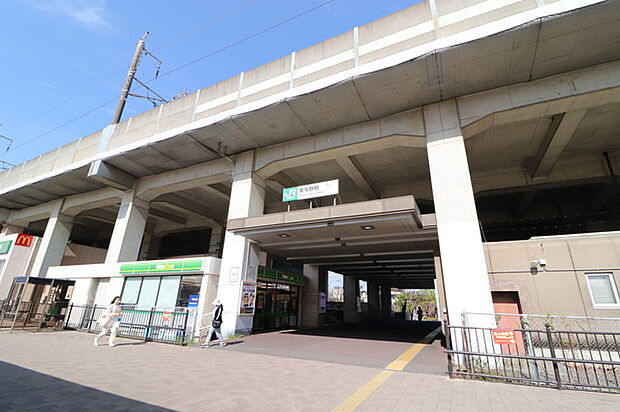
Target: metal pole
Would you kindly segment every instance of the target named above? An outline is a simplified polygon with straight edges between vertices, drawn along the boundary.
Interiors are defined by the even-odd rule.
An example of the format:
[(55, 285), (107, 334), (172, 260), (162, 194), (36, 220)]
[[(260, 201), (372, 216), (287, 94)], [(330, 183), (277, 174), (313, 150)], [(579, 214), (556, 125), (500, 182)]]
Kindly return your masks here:
[(134, 79), (143, 50), (146, 39), (150, 33), (146, 32), (144, 36), (137, 42), (136, 48), (122, 88), (121, 93), (114, 116), (112, 120), (112, 124), (116, 124), (120, 121), (130, 88)]
[(70, 320), (74, 304), (72, 303), (71, 302), (68, 313), (65, 319), (63, 319), (63, 329), (65, 330), (67, 329), (67, 325)]
[(185, 341), (187, 325), (188, 324), (189, 310), (186, 310), (185, 312), (185, 316), (183, 328), (181, 345), (184, 346), (186, 345)]
[(558, 363), (556, 359), (555, 349), (554, 346), (550, 326), (549, 324), (545, 324), (546, 333), (551, 356), (553, 360), (552, 359), (552, 363), (556, 380), (557, 385), (557, 389), (561, 390), (562, 386)]

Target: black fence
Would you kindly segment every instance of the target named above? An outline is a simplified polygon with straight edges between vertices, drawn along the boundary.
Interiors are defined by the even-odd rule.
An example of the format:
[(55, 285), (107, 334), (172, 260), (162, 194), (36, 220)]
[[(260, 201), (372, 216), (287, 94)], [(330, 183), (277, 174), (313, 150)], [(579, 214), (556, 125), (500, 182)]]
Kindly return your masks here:
[[(173, 310), (161, 310), (154, 308), (146, 310), (136, 308), (132, 306), (123, 306), (120, 324), (117, 331), (117, 336), (127, 338), (183, 345), (190, 343), (193, 338), (193, 329), (196, 313), (195, 309), (177, 308)], [(107, 308), (107, 306), (87, 305), (69, 305), (64, 329), (72, 329), (95, 333), (99, 333), (102, 328), (97, 321)]]
[(576, 389), (620, 393), (620, 332), (595, 332), (554, 330), (547, 324), (544, 329), (498, 329), (461, 326), (452, 326), (445, 324), (447, 342), (448, 370), (451, 378), (456, 377), (508, 382), (565, 389)]

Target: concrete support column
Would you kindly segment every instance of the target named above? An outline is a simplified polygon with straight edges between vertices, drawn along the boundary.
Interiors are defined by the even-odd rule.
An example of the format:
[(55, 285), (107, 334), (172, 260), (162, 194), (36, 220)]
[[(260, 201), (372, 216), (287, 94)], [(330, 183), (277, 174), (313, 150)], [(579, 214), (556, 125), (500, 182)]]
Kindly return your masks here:
[(73, 224), (73, 217), (63, 215), (60, 213), (63, 202), (59, 200), (51, 212), (45, 230), (44, 234), (35, 259), (30, 273), (32, 276), (45, 277), (47, 270), (50, 266), (58, 266), (62, 261)]
[(22, 233), (24, 227), (7, 223), (7, 224), (3, 225), (2, 229), (0, 232), (0, 236), (5, 236), (18, 233)]
[(211, 234), (209, 243), (208, 254), (212, 256), (219, 256), (222, 250), (223, 234), (223, 228), (220, 226), (211, 228)]
[[(218, 296), (224, 307), (222, 331), (226, 337), (234, 333), (246, 334), (251, 332), (253, 315), (239, 315), (240, 303), (243, 281), (256, 281), (258, 265), (258, 248), (250, 243), (246, 238), (227, 231), (225, 236), (218, 289)], [(246, 152), (236, 157), (229, 205), (228, 220), (238, 218), (262, 215), (264, 210), (265, 182), (253, 173), (254, 159), (254, 152)], [(212, 306), (207, 304), (207, 310), (211, 310)]]
[(152, 235), (149, 244), (147, 259), (152, 260), (156, 259), (159, 257), (160, 249), (161, 249), (162, 237)]
[(380, 293), (381, 313), (381, 317), (383, 320), (387, 320), (391, 319), (392, 306), (391, 287), (384, 285), (380, 285)]
[(134, 190), (129, 190), (124, 193), (106, 257), (105, 263), (112, 263), (134, 261), (138, 259), (146, 224), (149, 206), (149, 203), (137, 198)]
[(303, 268), (304, 275), (309, 281), (303, 286), (301, 308), (301, 322), (300, 326), (303, 328), (314, 328), (324, 326), (325, 322), (325, 313), (320, 313), (320, 296), (321, 292), (326, 293), (327, 275), (327, 271), (323, 270), (318, 266), (314, 265), (304, 265)]
[(379, 288), (379, 283), (367, 281), (367, 285), (368, 307), (368, 318), (371, 320), (376, 320), (380, 319), (380, 311)]
[[(423, 108), (427, 139), (427, 149), (437, 224), (447, 310), (450, 323), (454, 325), (461, 325), (463, 311), (474, 312), (493, 313), (493, 307), (488, 276), (466, 153), (455, 101), (452, 100), (427, 106)], [(470, 325), (485, 327), (494, 326), (493, 316), (485, 316), (478, 319), (471, 319)]]
[(343, 276), (344, 296), (344, 321), (347, 322), (355, 323), (360, 321), (360, 315), (357, 310), (357, 304), (359, 293), (359, 281), (356, 277), (350, 276)]

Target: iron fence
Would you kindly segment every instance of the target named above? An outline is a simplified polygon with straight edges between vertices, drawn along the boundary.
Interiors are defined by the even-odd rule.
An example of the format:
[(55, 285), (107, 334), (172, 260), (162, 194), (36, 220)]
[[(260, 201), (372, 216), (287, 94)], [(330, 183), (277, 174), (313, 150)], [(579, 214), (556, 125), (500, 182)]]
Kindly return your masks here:
[[(191, 308), (177, 308), (166, 310), (154, 308), (142, 309), (131, 306), (123, 306), (120, 324), (116, 336), (147, 341), (186, 345), (192, 341), (196, 316), (196, 310)], [(107, 308), (107, 306), (87, 305), (72, 305), (69, 308), (65, 324), (65, 329), (72, 329), (99, 334), (102, 326), (96, 322)]]
[(501, 381), (533, 385), (554, 387), (558, 389), (578, 389), (620, 393), (620, 332), (599, 332), (564, 330), (557, 330), (547, 323), (543, 329), (518, 328), (512, 329), (500, 329), (465, 326), (453, 326), (445, 324), (447, 342), (448, 370), (451, 377), (459, 377)]

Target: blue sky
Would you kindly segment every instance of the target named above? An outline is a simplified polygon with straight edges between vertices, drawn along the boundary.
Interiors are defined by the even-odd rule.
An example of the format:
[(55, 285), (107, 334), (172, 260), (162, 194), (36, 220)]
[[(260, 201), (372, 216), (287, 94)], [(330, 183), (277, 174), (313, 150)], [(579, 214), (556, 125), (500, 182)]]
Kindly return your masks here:
[[(101, 129), (109, 124), (116, 105), (114, 101), (71, 123), (32, 142), (27, 142), (105, 103), (118, 97), (136, 41), (148, 30), (152, 32), (146, 46), (164, 61), (162, 74), (323, 3), (328, 0), (226, 0), (214, 1), (80, 0), (1, 0), (0, 16), (4, 17), (0, 26), (0, 134), (14, 138), (13, 148), (2, 154), (6, 146), (0, 141), (0, 159), (17, 164)], [(335, 0), (295, 20), (185, 68), (155, 80), (149, 85), (168, 99), (184, 89), (189, 93), (316, 43), (414, 4), (420, 0)], [(153, 106), (146, 100), (130, 99), (125, 109), (124, 118), (149, 110)], [(142, 80), (151, 80), (156, 68), (150, 59), (143, 59), (138, 76)], [(76, 97), (54, 109), (61, 102), (88, 88)], [(143, 90), (135, 87), (135, 92), (142, 94)]]

